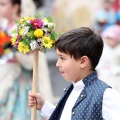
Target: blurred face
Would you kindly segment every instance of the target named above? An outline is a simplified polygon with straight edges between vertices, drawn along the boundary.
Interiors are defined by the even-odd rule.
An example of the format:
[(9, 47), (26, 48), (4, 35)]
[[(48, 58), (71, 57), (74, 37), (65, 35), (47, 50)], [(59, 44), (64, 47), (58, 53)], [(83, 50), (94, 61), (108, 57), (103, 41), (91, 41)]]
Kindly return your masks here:
[(107, 43), (111, 48), (115, 48), (119, 43), (116, 41), (112, 39), (108, 38), (107, 39)]
[(11, 2), (9, 1), (11, 0), (0, 0), (0, 16), (8, 19), (12, 16), (13, 12), (13, 6)]
[(60, 73), (64, 79), (70, 82), (76, 82), (82, 79), (81, 78), (80, 76), (82, 75), (80, 75), (81, 71), (80, 66), (80, 60), (75, 60), (74, 58), (67, 54), (63, 53), (62, 53), (57, 49), (56, 48), (56, 52), (58, 56), (58, 60), (56, 64), (56, 65), (58, 68), (60, 72)]
[(105, 10), (110, 11), (108, 10), (112, 9), (113, 3), (109, 1), (105, 1), (104, 4), (103, 2)]

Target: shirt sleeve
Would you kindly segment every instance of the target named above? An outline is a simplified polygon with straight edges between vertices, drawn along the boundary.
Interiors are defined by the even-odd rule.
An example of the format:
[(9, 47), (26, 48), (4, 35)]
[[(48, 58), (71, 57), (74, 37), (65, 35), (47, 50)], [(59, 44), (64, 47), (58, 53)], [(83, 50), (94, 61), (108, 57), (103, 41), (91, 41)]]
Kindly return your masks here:
[(53, 112), (55, 108), (55, 106), (50, 103), (46, 101), (41, 110), (42, 115), (46, 117), (48, 120), (49, 118)]
[(116, 90), (109, 88), (105, 90), (103, 97), (103, 103), (102, 107), (103, 105), (102, 111), (102, 115), (104, 119), (105, 120), (120, 120), (120, 95)]

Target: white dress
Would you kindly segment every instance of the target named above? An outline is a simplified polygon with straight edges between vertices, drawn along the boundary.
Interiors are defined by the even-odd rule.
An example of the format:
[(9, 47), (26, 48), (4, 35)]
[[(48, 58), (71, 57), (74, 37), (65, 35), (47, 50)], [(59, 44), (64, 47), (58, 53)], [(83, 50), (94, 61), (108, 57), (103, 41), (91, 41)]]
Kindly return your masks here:
[(118, 91), (119, 93), (120, 91), (120, 45), (116, 46), (115, 48), (111, 48), (105, 44), (104, 51), (103, 49), (103, 54), (99, 63), (98, 68), (97, 66), (99, 78), (107, 83), (112, 87)]

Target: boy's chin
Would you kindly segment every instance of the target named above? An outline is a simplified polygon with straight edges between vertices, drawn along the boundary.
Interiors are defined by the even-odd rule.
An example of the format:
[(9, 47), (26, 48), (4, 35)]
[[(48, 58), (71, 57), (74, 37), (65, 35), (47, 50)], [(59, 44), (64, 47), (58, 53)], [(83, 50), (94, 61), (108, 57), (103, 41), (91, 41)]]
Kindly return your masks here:
[(68, 82), (75, 82), (73, 80), (62, 77)]

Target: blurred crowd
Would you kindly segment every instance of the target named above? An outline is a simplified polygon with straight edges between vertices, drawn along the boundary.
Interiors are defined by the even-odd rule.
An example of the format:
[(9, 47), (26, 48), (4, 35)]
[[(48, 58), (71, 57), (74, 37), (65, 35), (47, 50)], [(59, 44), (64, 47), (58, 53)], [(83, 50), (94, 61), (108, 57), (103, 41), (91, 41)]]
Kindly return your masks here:
[[(37, 8), (34, 2), (35, 1), (29, 0), (0, 0), (0, 15), (1, 19), (0, 26), (0, 120), (30, 120), (31, 114), (30, 108), (28, 106), (28, 100), (27, 95), (28, 97), (28, 91), (31, 90), (32, 75), (33, 63), (33, 52), (32, 52), (28, 54), (23, 54), (17, 51), (11, 44), (10, 38), (11, 36), (11, 32), (15, 27), (16, 29), (16, 20), (20, 19), (21, 15), (22, 16), (24, 17), (29, 15), (33, 16), (36, 12)], [(39, 62), (43, 64), (39, 64), (39, 74), (38, 78), (40, 82), (40, 79), (44, 79), (48, 81), (49, 83), (50, 79), (49, 76), (47, 63), (46, 59), (45, 54), (41, 53), (39, 53)], [(37, 115), (37, 119), (40, 119), (40, 112), (38, 112)], [(40, 2), (38, 7), (41, 6)]]
[(98, 69), (99, 77), (99, 78), (103, 80), (111, 86), (120, 92), (120, 86), (119, 88), (120, 78), (120, 43), (120, 36), (119, 38), (120, 32), (120, 1), (118, 0), (103, 0), (101, 3), (102, 7), (96, 12), (95, 17), (94, 29), (96, 33), (101, 35), (104, 41), (104, 48), (102, 56), (99, 64), (97, 68)]
[[(52, 16), (56, 24), (56, 30), (64, 32), (71, 29), (83, 26), (92, 27), (96, 33), (101, 35), (103, 39), (104, 43), (104, 47), (103, 54), (101, 58), (100, 62), (97, 68), (99, 77), (101, 79), (108, 83), (111, 86), (120, 92), (120, 86), (119, 88), (120, 80), (120, 36), (119, 38), (120, 32), (120, 0), (93, 0), (91, 5), (91, 1), (87, 0), (82, 1), (78, 0), (74, 1), (75, 0), (0, 0), (0, 120), (30, 120), (30, 116), (31, 114), (30, 109), (27, 104), (27, 100), (28, 100), (27, 96), (29, 90), (31, 90), (32, 77), (33, 63), (33, 53), (27, 54), (26, 55), (19, 53), (16, 49), (12, 47), (10, 40), (10, 36), (11, 36), (10, 32), (16, 27), (16, 21), (22, 16), (34, 15), (37, 12), (43, 13), (43, 17)], [(47, 84), (49, 85), (51, 80), (50, 75), (50, 70), (48, 66), (47, 59), (46, 55), (42, 53), (39, 53), (39, 72), (38, 81), (47, 81)], [(45, 86), (40, 86), (40, 83), (38, 86), (39, 89), (49, 101), (54, 101), (53, 94), (51, 90), (51, 86), (47, 86), (48, 85), (44, 84)], [(41, 119), (40, 118), (40, 113), (37, 113), (37, 120)], [(43, 93), (46, 91), (49, 91), (49, 95)], [(52, 58), (56, 60), (56, 56)]]

